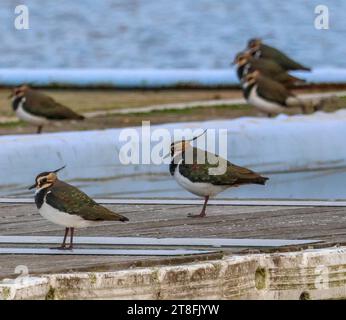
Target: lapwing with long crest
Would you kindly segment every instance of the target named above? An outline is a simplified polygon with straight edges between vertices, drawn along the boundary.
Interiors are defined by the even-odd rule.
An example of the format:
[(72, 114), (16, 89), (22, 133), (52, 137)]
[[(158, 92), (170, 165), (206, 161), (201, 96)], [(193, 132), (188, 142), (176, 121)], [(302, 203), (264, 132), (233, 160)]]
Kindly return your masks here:
[(289, 70), (298, 70), (311, 71), (311, 68), (305, 66), (295, 61), (279, 50), (263, 43), (261, 39), (257, 38), (249, 39), (248, 43), (247, 48), (255, 58), (261, 58), (274, 60), (278, 64), (283, 68), (288, 71)]
[(293, 93), (280, 83), (264, 76), (257, 70), (245, 76), (242, 86), (244, 96), (248, 103), (269, 116), (285, 112), (290, 107), (300, 107), (303, 113), (307, 113), (307, 104), (299, 98)]
[(171, 162), (169, 167), (170, 173), (174, 178), (178, 184), (188, 191), (196, 195), (204, 198), (204, 204), (200, 213), (196, 215), (189, 214), (189, 217), (206, 217), (206, 209), (209, 198), (214, 196), (231, 187), (236, 187), (248, 184), (255, 184), (264, 185), (269, 178), (265, 177), (246, 168), (235, 165), (215, 154), (193, 147), (191, 143), (207, 132), (205, 131), (200, 135), (188, 140), (182, 140), (171, 144), (170, 154), (166, 155), (171, 157)]
[(69, 108), (57, 102), (52, 98), (38, 91), (33, 89), (26, 85), (22, 85), (13, 89), (12, 93), (9, 98), (12, 98), (12, 107), (18, 118), (22, 120), (38, 127), (37, 133), (41, 133), (43, 126), (48, 124), (50, 121), (73, 120), (84, 120), (83, 116), (78, 114)]
[(237, 54), (232, 64), (237, 66), (237, 75), (240, 81), (243, 82), (246, 75), (253, 72), (257, 70), (261, 72), (265, 76), (279, 82), (288, 87), (299, 84), (305, 83), (305, 80), (296, 77), (291, 75), (283, 68), (273, 60), (262, 58), (255, 59), (250, 52), (246, 51), (247, 52), (241, 52)]
[[(36, 177), (35, 182), (29, 189), (36, 188), (35, 197), (35, 202), (41, 216), (54, 223), (65, 227), (65, 233), (62, 244), (58, 249), (73, 249), (74, 228), (82, 228), (97, 225), (104, 221), (116, 221), (125, 222), (129, 219), (117, 213), (115, 213), (97, 203), (82, 191), (75, 187), (58, 179), (57, 173), (66, 167), (65, 166), (56, 170), (48, 172), (42, 172)], [(70, 231), (70, 244), (66, 247), (66, 239)]]

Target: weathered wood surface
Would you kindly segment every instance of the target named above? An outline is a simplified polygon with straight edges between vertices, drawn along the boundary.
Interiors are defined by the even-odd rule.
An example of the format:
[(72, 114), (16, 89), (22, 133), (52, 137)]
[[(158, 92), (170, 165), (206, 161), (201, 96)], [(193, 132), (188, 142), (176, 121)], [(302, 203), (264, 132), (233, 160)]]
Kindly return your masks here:
[[(187, 218), (187, 214), (199, 212), (201, 206), (191, 205), (108, 205), (109, 208), (126, 216), (130, 219), (129, 223), (124, 224), (113, 222), (108, 222), (96, 227), (77, 230), (76, 236), (98, 236), (185, 237), (245, 238), (288, 239), (318, 239), (323, 240), (323, 246), (331, 246), (346, 243), (346, 208), (340, 207), (288, 207), (234, 206), (209, 206), (207, 219), (195, 219)], [(29, 269), (30, 274), (89, 270), (98, 271), (126, 269), (136, 267), (169, 264), (176, 264), (199, 260), (221, 258), (220, 253), (211, 255), (176, 257), (164, 257), (90, 256), (68, 256), (0, 255), (0, 278), (14, 276), (14, 268), (19, 265), (26, 265)], [(63, 236), (63, 228), (50, 223), (39, 215), (34, 205), (30, 204), (0, 204), (0, 235), (40, 235), (44, 236), (53, 235)], [(241, 253), (258, 252), (258, 250), (247, 250), (243, 248), (231, 248), (223, 251), (227, 254), (234, 252)], [(297, 247), (279, 249), (282, 250), (297, 250)], [(318, 244), (313, 246), (322, 246)]]

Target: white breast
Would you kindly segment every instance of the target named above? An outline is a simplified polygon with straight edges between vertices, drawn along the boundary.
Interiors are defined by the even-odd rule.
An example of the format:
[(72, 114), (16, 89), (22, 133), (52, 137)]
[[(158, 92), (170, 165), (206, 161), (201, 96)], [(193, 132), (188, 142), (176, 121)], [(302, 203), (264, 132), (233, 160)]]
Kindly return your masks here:
[(281, 113), (286, 109), (279, 104), (265, 100), (258, 95), (257, 92), (257, 85), (256, 85), (251, 89), (250, 94), (248, 99), (248, 103), (254, 106), (261, 111), (267, 113)]
[(65, 227), (82, 228), (90, 226), (95, 224), (95, 222), (93, 221), (88, 221), (84, 220), (80, 217), (77, 215), (73, 215), (66, 213), (60, 211), (50, 206), (44, 201), (44, 202), (39, 211), (42, 217), (54, 223)]
[(30, 123), (36, 125), (43, 125), (49, 122), (48, 121), (48, 120), (42, 117), (29, 114), (28, 112), (24, 110), (23, 105), (25, 102), (25, 97), (23, 97), (23, 99), (19, 102), (18, 107), (15, 112), (16, 112), (17, 117), (22, 120)]
[(230, 186), (220, 186), (214, 185), (210, 183), (200, 183), (192, 182), (188, 179), (179, 173), (179, 163), (176, 168), (174, 173), (174, 177), (178, 184), (188, 191), (194, 194), (202, 197), (207, 196), (214, 196), (223, 191), (227, 189)]

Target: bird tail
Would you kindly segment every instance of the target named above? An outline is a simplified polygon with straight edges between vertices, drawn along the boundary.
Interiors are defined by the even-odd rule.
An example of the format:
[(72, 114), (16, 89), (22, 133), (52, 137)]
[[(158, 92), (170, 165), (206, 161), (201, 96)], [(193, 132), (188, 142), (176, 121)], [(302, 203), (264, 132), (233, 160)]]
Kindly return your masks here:
[(290, 75), (289, 76), (289, 85), (298, 85), (305, 84), (306, 82), (306, 80)]
[(86, 118), (82, 115), (81, 115), (78, 113), (71, 110), (70, 117), (71, 120), (83, 120)]
[(130, 220), (128, 218), (124, 216), (120, 216), (119, 221), (124, 222), (126, 222)]
[(85, 118), (85, 117), (65, 106), (59, 103), (56, 103), (56, 105), (60, 107), (61, 111), (61, 113), (58, 118), (58, 119), (69, 120), (84, 120)]
[(260, 176), (253, 182), (256, 184), (265, 185), (266, 181), (270, 179), (268, 177), (264, 177)]

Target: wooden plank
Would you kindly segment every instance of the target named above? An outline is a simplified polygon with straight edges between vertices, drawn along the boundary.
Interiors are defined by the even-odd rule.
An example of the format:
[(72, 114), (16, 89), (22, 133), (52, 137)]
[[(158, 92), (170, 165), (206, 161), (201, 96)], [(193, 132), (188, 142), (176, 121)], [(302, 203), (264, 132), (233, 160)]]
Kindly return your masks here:
[[(298, 206), (303, 207), (307, 206), (338, 207), (346, 207), (346, 201), (338, 201), (316, 200), (264, 200), (260, 199), (256, 200), (222, 200), (215, 199), (213, 200), (209, 200), (208, 205), (225, 206)], [(195, 199), (107, 199), (100, 198), (94, 200), (101, 204), (114, 204), (137, 205), (196, 205), (203, 204), (203, 200)], [(29, 204), (34, 203), (33, 198), (0, 198), (0, 204), (3, 203)]]
[(126, 249), (84, 249), (62, 250), (46, 248), (18, 248), (11, 247), (7, 248), (0, 248), (0, 255), (16, 254), (17, 255), (63, 255), (76, 256), (80, 255), (95, 256), (173, 256), (196, 255), (216, 253), (215, 251), (207, 250), (188, 250), (184, 249), (168, 250), (164, 250)]
[[(322, 242), (319, 240), (296, 240), (274, 239), (225, 239), (215, 238), (211, 239), (205, 238), (159, 238), (127, 237), (74, 237), (74, 244), (93, 245), (111, 245), (134, 246), (192, 246), (197, 247), (201, 246), (206, 247), (279, 247), (293, 245), (298, 245)], [(53, 244), (61, 242), (61, 237), (43, 236), (0, 236), (0, 244)]]
[[(284, 206), (208, 206), (206, 218), (200, 219), (187, 218), (187, 213), (198, 213), (201, 209), (201, 205), (163, 205), (147, 204), (143, 205), (135, 204), (131, 205), (121, 204), (112, 205), (106, 204), (108, 208), (126, 216), (131, 220), (127, 223), (106, 222), (94, 227), (76, 230), (76, 237), (129, 237), (152, 238), (181, 238), (234, 239), (253, 239), (322, 240), (323, 244), (315, 243), (281, 247), (276, 247), (275, 251), (298, 251), (303, 248), (312, 247), (341, 245), (346, 243), (346, 209), (342, 207)], [(142, 266), (171, 265), (197, 261), (204, 259), (216, 259), (215, 255), (202, 255), (166, 257), (106, 256), (43, 256), (39, 258), (34, 255), (0, 255), (0, 278), (13, 274), (16, 265), (27, 265), (31, 274), (59, 272), (80, 270), (87, 271), (117, 270)], [(62, 227), (51, 223), (40, 216), (34, 204), (9, 204), (0, 204), (0, 236), (54, 236), (60, 240), (56, 243), (61, 243), (64, 232)], [(256, 248), (246, 247), (236, 248), (222, 247), (225, 254), (257, 252), (272, 252), (270, 248)], [(153, 249), (149, 246), (142, 246), (141, 249)], [(168, 249), (169, 246), (158, 247), (158, 249)], [(9, 246), (3, 243), (2, 247)]]

